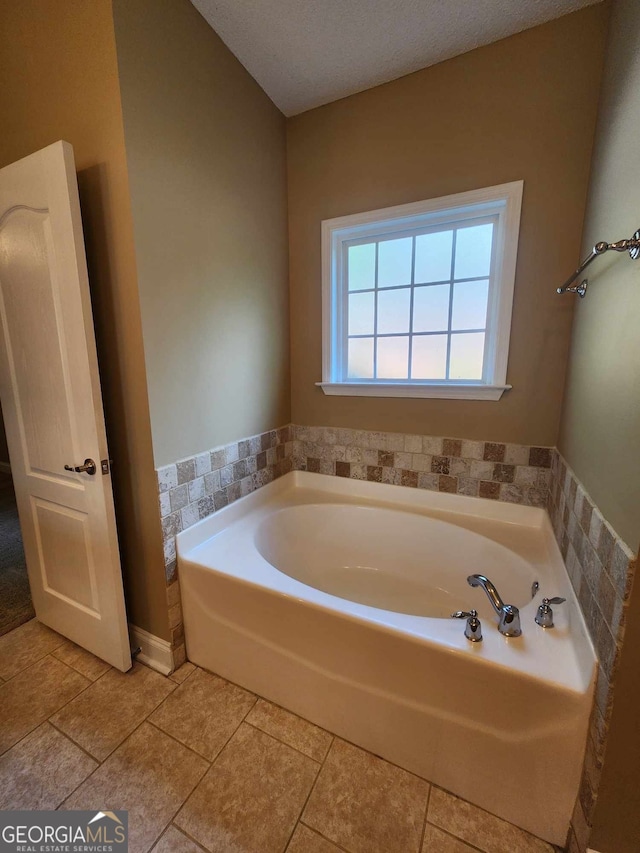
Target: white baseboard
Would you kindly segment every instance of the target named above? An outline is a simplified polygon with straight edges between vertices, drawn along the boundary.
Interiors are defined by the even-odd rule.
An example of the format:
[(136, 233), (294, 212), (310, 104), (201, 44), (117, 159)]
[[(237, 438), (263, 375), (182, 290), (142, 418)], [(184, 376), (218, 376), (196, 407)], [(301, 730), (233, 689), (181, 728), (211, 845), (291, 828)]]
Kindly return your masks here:
[(0, 461), (0, 472), (11, 474), (11, 468), (10, 463), (6, 462)]
[(132, 648), (140, 647), (141, 651), (137, 654), (136, 659), (166, 676), (174, 670), (173, 655), (170, 643), (130, 623), (129, 632)]

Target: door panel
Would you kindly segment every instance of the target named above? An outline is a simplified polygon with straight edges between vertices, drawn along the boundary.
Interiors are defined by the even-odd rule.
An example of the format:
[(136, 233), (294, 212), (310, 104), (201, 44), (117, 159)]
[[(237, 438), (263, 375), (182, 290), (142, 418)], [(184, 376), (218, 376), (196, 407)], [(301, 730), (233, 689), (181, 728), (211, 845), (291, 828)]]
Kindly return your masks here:
[[(102, 475), (100, 461), (108, 457), (73, 154), (69, 143), (59, 142), (0, 171), (0, 390), (33, 601), (38, 619), (124, 671), (131, 663), (110, 474)], [(81, 464), (90, 457), (98, 467), (95, 475), (64, 470)]]
[[(39, 473), (56, 477), (64, 468), (64, 461), (75, 456), (70, 417), (72, 410), (69, 399), (66, 406), (57, 405), (56, 394), (68, 388), (68, 371), (64, 362), (64, 330), (56, 303), (56, 285), (51, 280), (51, 268), (56, 257), (51, 245), (51, 231), (48, 213), (21, 208), (7, 214), (1, 231), (2, 245), (11, 246), (11, 251), (0, 251), (0, 275), (5, 344), (16, 391), (15, 404), (20, 425), (26, 469), (33, 474)], [(37, 339), (40, 346), (32, 346)]]
[(99, 612), (96, 591), (95, 569), (90, 544), (90, 528), (88, 515), (35, 497), (31, 502), (42, 571), (43, 586), (46, 592), (58, 596), (72, 604), (78, 604), (97, 614)]

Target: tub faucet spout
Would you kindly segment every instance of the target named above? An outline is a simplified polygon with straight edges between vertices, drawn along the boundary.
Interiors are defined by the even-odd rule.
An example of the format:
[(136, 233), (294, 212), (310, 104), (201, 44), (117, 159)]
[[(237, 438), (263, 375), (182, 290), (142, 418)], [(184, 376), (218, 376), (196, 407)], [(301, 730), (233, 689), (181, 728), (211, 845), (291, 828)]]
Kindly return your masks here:
[(471, 587), (482, 587), (499, 619), (498, 629), (501, 634), (508, 637), (517, 637), (521, 635), (521, 630), (519, 610), (516, 606), (504, 603), (495, 586), (488, 578), (480, 574), (473, 574), (466, 579)]

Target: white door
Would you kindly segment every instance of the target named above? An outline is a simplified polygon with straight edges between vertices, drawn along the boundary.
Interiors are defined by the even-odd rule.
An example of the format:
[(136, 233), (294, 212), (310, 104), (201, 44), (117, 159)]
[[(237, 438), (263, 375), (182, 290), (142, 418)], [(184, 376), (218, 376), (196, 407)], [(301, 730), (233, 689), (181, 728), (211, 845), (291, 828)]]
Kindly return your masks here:
[[(0, 170), (0, 392), (32, 596), (37, 617), (42, 622), (123, 671), (131, 667), (130, 652), (103, 413), (77, 185), (72, 145), (59, 142)], [(89, 459), (86, 471), (68, 470), (83, 465)]]

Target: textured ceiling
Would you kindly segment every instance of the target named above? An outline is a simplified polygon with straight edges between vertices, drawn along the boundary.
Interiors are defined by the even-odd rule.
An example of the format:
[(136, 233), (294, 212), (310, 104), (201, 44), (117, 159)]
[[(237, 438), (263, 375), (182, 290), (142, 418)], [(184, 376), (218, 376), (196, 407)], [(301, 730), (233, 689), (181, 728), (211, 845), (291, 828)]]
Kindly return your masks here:
[(292, 115), (388, 81), (594, 3), (600, 0), (191, 0), (195, 6), (285, 115)]

